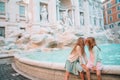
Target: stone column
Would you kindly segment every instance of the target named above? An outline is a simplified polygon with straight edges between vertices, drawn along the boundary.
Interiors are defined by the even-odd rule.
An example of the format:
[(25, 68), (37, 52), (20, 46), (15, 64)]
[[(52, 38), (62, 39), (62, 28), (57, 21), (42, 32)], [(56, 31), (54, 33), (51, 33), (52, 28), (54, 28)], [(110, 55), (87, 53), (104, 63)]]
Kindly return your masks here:
[(101, 22), (103, 23), (101, 23), (102, 25), (103, 30), (105, 28), (104, 25), (104, 18), (103, 11), (103, 7), (101, 3), (101, 9), (100, 7), (101, 11), (102, 15), (101, 13), (102, 17), (100, 18), (102, 18)]
[(5, 8), (6, 8), (5, 11), (6, 17), (6, 21), (10, 20), (9, 19), (8, 7), (8, 6), (9, 5), (7, 1), (5, 4), (6, 5)]
[(57, 21), (56, 18), (57, 20), (56, 11), (56, 0), (49, 0), (48, 5), (48, 11), (49, 15), (48, 19), (51, 24), (55, 23)]
[(73, 26), (75, 26), (75, 18), (74, 20), (75, 16), (75, 6), (72, 6), (72, 18)]
[(33, 9), (33, 23), (36, 23), (34, 24), (39, 23), (40, 23), (40, 4), (39, 0), (33, 0), (33, 7), (32, 5)]
[(57, 0), (56, 4), (57, 10), (56, 14), (57, 12), (56, 16), (57, 14), (57, 19), (59, 22), (60, 18), (60, 11), (59, 13), (60, 2), (61, 1)]
[(25, 14), (26, 22), (28, 22), (29, 21), (28, 16), (29, 11), (28, 10), (28, 3), (26, 7)]
[(87, 1), (88, 0), (84, 1), (83, 5), (84, 3), (83, 7), (84, 5), (84, 20), (85, 28), (84, 28), (87, 35), (87, 37), (90, 33), (90, 29), (91, 25), (90, 26), (90, 21), (89, 8), (89, 2)]
[[(73, 17), (74, 21), (74, 24), (76, 27), (77, 28), (81, 27), (80, 26), (80, 17), (79, 10), (79, 6), (78, 2), (80, 2), (78, 0), (74, 1), (75, 0), (71, 0), (72, 2), (73, 7), (73, 11), (74, 17), (73, 15), (74, 19)], [(74, 9), (75, 9), (75, 10), (74, 11)]]
[(29, 9), (29, 20), (30, 18), (29, 24), (30, 34), (34, 34), (39, 32), (40, 28), (40, 1), (38, 0), (30, 0)]

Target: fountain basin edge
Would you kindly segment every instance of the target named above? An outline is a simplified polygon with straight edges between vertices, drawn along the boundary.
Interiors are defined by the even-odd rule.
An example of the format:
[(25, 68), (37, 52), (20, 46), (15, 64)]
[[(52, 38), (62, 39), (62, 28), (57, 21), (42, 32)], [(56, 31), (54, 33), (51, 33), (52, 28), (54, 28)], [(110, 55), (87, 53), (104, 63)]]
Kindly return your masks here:
[[(39, 61), (33, 60), (23, 57), (22, 57), (19, 55), (14, 55), (14, 66), (17, 70), (18, 68), (18, 71), (25, 73), (25, 74), (33, 77), (38, 79), (47, 80), (64, 80), (65, 71), (64, 67), (65, 63), (55, 63), (51, 62)], [(106, 65), (104, 65), (103, 68), (102, 72), (102, 76), (103, 80), (119, 80), (120, 78), (120, 66)], [(78, 80), (79, 78), (79, 77), (72, 74), (71, 73), (70, 79), (73, 80), (71, 79)], [(94, 72), (91, 72), (91, 78), (96, 80), (96, 76)]]

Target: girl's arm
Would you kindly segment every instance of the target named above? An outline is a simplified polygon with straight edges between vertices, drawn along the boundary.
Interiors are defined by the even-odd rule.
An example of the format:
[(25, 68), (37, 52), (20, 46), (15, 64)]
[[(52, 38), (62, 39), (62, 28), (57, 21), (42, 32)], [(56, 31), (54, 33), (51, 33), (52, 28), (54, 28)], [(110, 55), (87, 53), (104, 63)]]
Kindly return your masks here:
[(94, 59), (94, 66), (98, 65), (97, 64), (98, 54), (98, 50), (95, 46), (93, 49)]
[(88, 60), (86, 54), (86, 52), (83, 57), (84, 57), (85, 62), (87, 65)]
[(86, 64), (87, 63), (87, 59), (86, 54), (84, 54), (82, 55), (80, 46), (77, 46), (77, 51), (79, 58), (79, 59), (80, 64)]
[(89, 46), (85, 46), (85, 54), (87, 61), (90, 57), (90, 53), (88, 47)]
[(77, 46), (76, 49), (77, 54), (81, 57), (82, 53), (81, 55), (81, 50), (80, 46)]
[(81, 50), (80, 46), (77, 46), (76, 49), (76, 51), (79, 57), (79, 63), (82, 64), (83, 64), (82, 59), (81, 55), (82, 57)]

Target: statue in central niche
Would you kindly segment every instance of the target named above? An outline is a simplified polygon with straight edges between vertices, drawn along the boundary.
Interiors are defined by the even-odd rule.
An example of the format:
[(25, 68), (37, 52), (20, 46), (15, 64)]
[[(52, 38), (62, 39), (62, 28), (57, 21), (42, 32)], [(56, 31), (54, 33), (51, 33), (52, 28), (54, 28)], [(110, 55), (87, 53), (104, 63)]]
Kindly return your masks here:
[(62, 12), (62, 23), (67, 26), (72, 26), (72, 22), (68, 14), (68, 13), (67, 9), (66, 11)]
[(44, 4), (41, 10), (41, 22), (48, 22), (48, 17), (47, 6), (45, 5)]

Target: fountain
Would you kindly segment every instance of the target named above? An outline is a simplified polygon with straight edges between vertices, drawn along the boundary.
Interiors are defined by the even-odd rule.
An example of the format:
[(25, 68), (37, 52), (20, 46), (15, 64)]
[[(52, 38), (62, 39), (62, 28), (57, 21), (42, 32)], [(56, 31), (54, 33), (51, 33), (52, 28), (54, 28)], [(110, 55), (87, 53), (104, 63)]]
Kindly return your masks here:
[[(35, 80), (39, 79), (48, 80), (48, 79), (51, 80), (64, 80), (64, 74), (65, 70), (64, 68), (65, 62), (72, 49), (73, 48), (65, 48), (67, 49), (62, 49), (50, 51), (44, 52), (46, 51), (40, 52), (30, 52), (28, 53), (24, 52), (24, 54), (21, 54), (15, 55), (15, 64), (13, 65), (17, 71), (21, 73), (22, 71), (22, 74), (26, 74), (30, 76), (32, 76), (32, 78), (30, 77), (31, 79)], [(102, 76), (103, 80), (111, 80), (109, 79), (115, 80), (119, 80), (120, 76), (120, 61), (119, 63), (120, 58), (119, 51), (120, 53), (119, 47), (120, 49), (120, 44), (107, 44), (103, 45), (99, 45), (99, 46), (102, 50), (103, 51), (102, 56), (103, 54), (103, 58), (102, 62), (104, 66), (103, 65)], [(79, 78), (77, 76), (73, 76), (73, 74), (70, 79), (78, 80)], [(96, 80), (96, 78), (93, 72), (91, 72), (91, 78)], [(113, 53), (115, 53), (114, 57), (113, 54)], [(33, 78), (37, 78), (37, 79), (35, 79)]]
[(116, 43), (120, 43), (120, 34), (119, 30), (120, 28), (118, 26), (116, 29), (116, 27), (113, 29), (107, 29), (105, 32), (107, 39), (111, 42)]
[[(112, 34), (110, 34), (110, 30), (105, 30), (101, 29), (93, 30), (88, 30), (90, 31), (86, 33), (84, 32), (80, 32), (77, 28), (66, 22), (61, 24), (61, 21), (55, 24), (45, 24), (41, 23), (40, 27), (38, 27), (36, 31), (32, 31), (35, 29), (32, 27), (28, 27), (31, 28), (27, 31), (22, 30), (18, 31), (11, 32), (8, 38), (5, 39), (1, 37), (0, 40), (0, 52), (2, 53), (13, 54), (14, 56), (14, 63), (13, 65), (14, 69), (22, 74), (26, 74), (30, 76), (38, 79), (47, 80), (63, 80), (64, 76), (64, 71), (65, 73), (64, 67), (66, 59), (75, 43), (78, 38), (79, 37), (83, 37), (85, 38), (91, 36), (95, 37), (96, 40), (101, 49), (102, 49), (103, 53), (102, 52), (103, 57), (103, 61), (104, 67), (102, 73), (104, 75), (103, 78), (104, 80), (108, 80), (111, 78), (114, 80), (119, 80), (120, 70), (120, 62), (119, 64), (120, 57), (119, 52), (120, 44), (109, 44), (109, 40), (114, 41), (114, 35)], [(78, 78), (72, 75), (72, 77), (71, 79), (77, 80)], [(94, 76), (96, 75), (92, 75), (93, 78), (91, 79), (96, 79)], [(113, 53), (117, 55), (112, 56)], [(65, 19), (65, 14), (63, 18)], [(107, 78), (105, 77), (108, 76)], [(59, 79), (58, 77), (59, 75)]]
[[(78, 38), (79, 37), (83, 37), (85, 38), (91, 36), (95, 37), (96, 40), (101, 49), (102, 49), (103, 61), (102, 61), (104, 65), (102, 73), (103, 80), (111, 80), (109, 79), (115, 80), (119, 80), (120, 78), (120, 62), (119, 64), (120, 57), (119, 52), (120, 54), (120, 44), (108, 44), (115, 42), (119, 43), (119, 39), (117, 42), (115, 38), (119, 38), (119, 36), (114, 37), (114, 33), (110, 34), (111, 30), (97, 29), (93, 29), (92, 30), (90, 26), (84, 28), (84, 29), (77, 27), (73, 26), (74, 20), (71, 20), (71, 16), (73, 19), (76, 15), (73, 16), (74, 10), (75, 9), (59, 9), (59, 15), (60, 13), (62, 17), (58, 22), (50, 24), (48, 21), (48, 13), (46, 9), (49, 6), (46, 4), (42, 4), (43, 6), (43, 11), (41, 10), (43, 13), (40, 14), (40, 22), (39, 26), (28, 26), (29, 30), (22, 30), (10, 32), (10, 33), (9, 37), (5, 39), (1, 37), (0, 38), (0, 52), (3, 53), (9, 54), (13, 54), (14, 56), (13, 68), (18, 72), (30, 78), (30, 79), (37, 80), (41, 79), (42, 80), (63, 80), (65, 71), (64, 67), (66, 59), (75, 43)], [(85, 24), (84, 20), (85, 20), (83, 17), (87, 15), (82, 13), (81, 14), (81, 19), (82, 19), (81, 24)], [(91, 72), (91, 77), (92, 79), (96, 79), (94, 72)], [(71, 79), (78, 80), (79, 78), (73, 75), (72, 74)], [(68, 12), (73, 15), (67, 16), (69, 15), (65, 12)], [(73, 5), (67, 6), (63, 5), (68, 8)], [(85, 29), (89, 27), (90, 27), (87, 31)], [(62, 3), (65, 0), (61, 0)], [(116, 34), (119, 33), (118, 31)]]
[[(119, 52), (120, 44), (108, 44), (108, 42), (107, 42), (103, 44), (103, 42), (106, 37), (104, 38), (103, 33), (104, 32), (96, 33), (91, 33), (92, 35), (76, 32), (76, 29), (72, 27), (68, 26), (70, 28), (66, 30), (66, 28), (62, 27), (65, 25), (57, 24), (53, 24), (55, 25), (51, 25), (44, 27), (40, 27), (38, 32), (33, 33), (21, 31), (15, 32), (11, 32), (14, 33), (10, 35), (11, 37), (5, 41), (2, 37), (0, 41), (5, 43), (0, 45), (5, 47), (0, 48), (2, 49), (0, 50), (5, 53), (5, 52), (9, 54), (13, 53), (17, 53), (18, 54), (14, 54), (14, 59), (13, 68), (20, 73), (26, 75), (30, 78), (33, 79), (38, 80), (36, 79), (51, 80), (63, 80), (64, 76), (64, 71), (65, 73), (64, 67), (67, 57), (72, 49), (73, 46), (78, 37), (84, 37), (91, 36), (95, 36), (95, 37), (100, 48), (102, 49), (103, 61), (102, 61), (104, 65), (102, 73), (103, 75), (103, 79), (106, 80), (113, 78), (111, 79), (115, 80), (119, 80), (120, 70), (120, 62), (119, 64), (120, 57)], [(78, 77), (72, 75), (71, 79), (78, 80)], [(92, 73), (92, 79), (96, 79), (94, 73)], [(112, 56), (113, 54), (114, 53), (117, 55)], [(106, 77), (107, 75), (107, 79)]]

